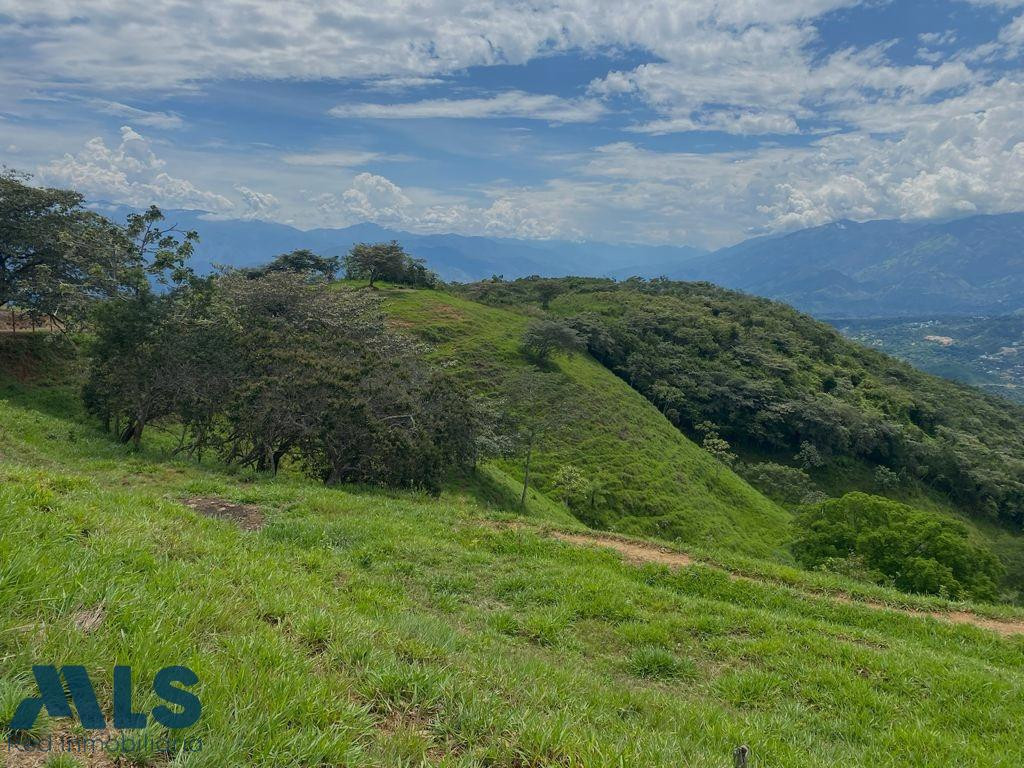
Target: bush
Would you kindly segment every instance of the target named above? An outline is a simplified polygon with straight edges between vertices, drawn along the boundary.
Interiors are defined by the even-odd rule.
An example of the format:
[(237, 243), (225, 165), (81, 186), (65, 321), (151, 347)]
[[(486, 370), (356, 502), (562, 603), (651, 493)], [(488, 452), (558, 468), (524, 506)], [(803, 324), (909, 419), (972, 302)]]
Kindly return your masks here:
[(560, 467), (552, 479), (552, 484), (559, 499), (572, 509), (581, 505), (587, 500), (590, 484), (581, 470), (573, 465), (567, 464)]
[(806, 567), (850, 571), (846, 568), (835, 568), (836, 563), (856, 563), (856, 569), (865, 573), (878, 574), (899, 589), (909, 592), (986, 600), (997, 599), (997, 585), (1003, 574), (1003, 566), (989, 550), (969, 540), (967, 528), (960, 522), (887, 499), (857, 492), (805, 509), (796, 519), (797, 535), (793, 548), (795, 556)]
[(820, 492), (805, 470), (770, 462), (744, 465), (741, 469), (741, 474), (753, 486), (774, 500), (784, 504), (795, 505), (809, 502), (813, 495)]

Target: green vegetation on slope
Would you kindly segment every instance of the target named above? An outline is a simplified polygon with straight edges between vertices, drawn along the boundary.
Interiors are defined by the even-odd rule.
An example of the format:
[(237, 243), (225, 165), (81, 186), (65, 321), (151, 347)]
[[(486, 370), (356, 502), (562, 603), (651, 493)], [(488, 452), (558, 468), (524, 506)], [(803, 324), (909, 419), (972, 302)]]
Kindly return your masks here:
[[(823, 757), (847, 766), (989, 766), (1012, 754), (1024, 736), (1024, 666), (1021, 639), (836, 601), (754, 581), (732, 581), (721, 571), (697, 565), (681, 571), (626, 565), (613, 553), (564, 545), (528, 528), (501, 527), (465, 498), (345, 491), (279, 478), (227, 474), (117, 445), (88, 424), (62, 416), (78, 409), (68, 392), (8, 385), (0, 396), (0, 642), (2, 702), (32, 693), (26, 677), (32, 662), (83, 663), (100, 678), (116, 663), (129, 664), (141, 681), (166, 664), (187, 664), (199, 674), (204, 716), (188, 734), (203, 739), (203, 750), (172, 761), (182, 767), (348, 765), (526, 766), (726, 765), (734, 745), (750, 744), (756, 764), (818, 767)], [(263, 529), (245, 533), (228, 521), (205, 520), (180, 502), (198, 496), (255, 505), (267, 519)], [(101, 704), (110, 712), (109, 688), (100, 686)], [(67, 729), (63, 721), (49, 721), (42, 728)], [(160, 762), (143, 754), (141, 766)]]
[[(576, 513), (590, 525), (702, 546), (759, 555), (785, 555), (783, 548), (788, 538), (788, 515), (683, 436), (640, 395), (588, 356), (578, 355), (571, 357), (557, 356), (545, 366), (559, 377), (571, 419), (541, 445), (531, 472), (541, 490), (552, 491), (552, 480), (562, 465), (575, 465), (600, 486), (592, 505), (585, 503)], [(384, 307), (399, 325), (434, 345), (436, 357), (450, 362), (458, 374), (483, 393), (500, 397), (506, 384), (521, 371), (536, 367), (521, 351), (520, 342), (530, 318), (514, 312), (486, 306), (438, 291), (395, 289), (386, 290)], [(506, 474), (522, 479), (521, 461), (513, 457), (497, 463)]]
[(833, 329), (783, 305), (698, 283), (584, 278), (547, 279), (530, 278), (509, 282), (495, 280), (459, 287), (460, 293), (495, 306), (539, 313), (543, 306), (586, 336), (590, 353), (649, 399), (671, 422), (729, 462), (739, 453), (737, 471), (763, 492), (788, 508), (857, 490), (887, 496), (926, 510), (971, 521), (971, 541), (995, 550), (1006, 567), (1002, 598), (1019, 601), (1024, 577), (1024, 543), (1020, 522), (1024, 509), (1024, 410), (966, 387), (923, 374), (902, 363), (843, 339)]
[(783, 305), (701, 284), (636, 281), (562, 295), (550, 304), (554, 313), (573, 318), (588, 335), (591, 353), (652, 400), (679, 428), (693, 432), (709, 421), (742, 450), (822, 468), (849, 458), (885, 468), (896, 474), (892, 482), (918, 481), (947, 495), (960, 508), (976, 516), (995, 518), (1019, 528), (1024, 519), (1024, 409), (970, 389), (917, 371), (907, 365), (847, 341), (829, 327)]

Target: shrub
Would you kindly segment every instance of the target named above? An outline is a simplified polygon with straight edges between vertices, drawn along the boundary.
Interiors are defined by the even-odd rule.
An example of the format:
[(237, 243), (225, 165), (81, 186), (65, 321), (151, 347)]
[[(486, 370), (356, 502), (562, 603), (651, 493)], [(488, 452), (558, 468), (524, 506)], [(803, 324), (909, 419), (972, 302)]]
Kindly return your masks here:
[(798, 532), (793, 547), (797, 559), (808, 568), (827, 568), (838, 562), (855, 562), (862, 571), (877, 573), (891, 580), (895, 587), (908, 592), (942, 595), (954, 598), (996, 599), (998, 582), (1003, 575), (1003, 567), (993, 553), (969, 540), (967, 528), (961, 523), (934, 513), (916, 509), (888, 499), (857, 492), (807, 508), (795, 520)]
[(744, 465), (741, 469), (741, 473), (748, 482), (769, 497), (781, 503), (793, 505), (809, 502), (812, 495), (819, 491), (807, 472), (801, 469), (771, 462)]

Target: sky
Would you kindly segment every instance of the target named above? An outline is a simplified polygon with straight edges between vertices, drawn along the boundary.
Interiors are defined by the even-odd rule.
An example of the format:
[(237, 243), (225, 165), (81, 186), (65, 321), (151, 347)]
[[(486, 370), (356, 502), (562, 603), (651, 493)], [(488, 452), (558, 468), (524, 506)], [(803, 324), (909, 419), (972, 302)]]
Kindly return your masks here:
[(92, 201), (206, 210), (213, 217), (271, 220), (303, 228), (344, 226), (366, 221), (411, 231), (722, 247), (748, 237), (850, 219), (921, 219), (1024, 210), (1024, 0), (529, 0), (307, 0), (184, 2), (180, 0), (0, 0), (0, 164), (33, 174), (35, 183), (79, 189)]

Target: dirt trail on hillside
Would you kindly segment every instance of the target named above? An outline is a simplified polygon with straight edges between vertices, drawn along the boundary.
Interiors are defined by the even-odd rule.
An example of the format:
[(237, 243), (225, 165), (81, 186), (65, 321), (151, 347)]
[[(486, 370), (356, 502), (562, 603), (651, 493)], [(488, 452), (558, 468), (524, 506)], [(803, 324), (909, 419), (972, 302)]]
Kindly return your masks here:
[[(991, 618), (964, 611), (929, 611), (896, 607), (873, 601), (856, 599), (848, 595), (804, 590), (767, 579), (761, 579), (734, 572), (729, 572), (730, 577), (735, 580), (768, 582), (803, 591), (807, 594), (843, 603), (861, 605), (878, 610), (884, 610), (916, 617), (930, 617), (956, 624), (967, 624), (992, 631), (1004, 636), (1024, 635), (1024, 620), (1007, 620)], [(548, 531), (547, 535), (560, 541), (581, 546), (598, 546), (619, 552), (626, 560), (635, 564), (655, 563), (674, 568), (685, 567), (694, 564), (697, 560), (684, 553), (653, 544), (625, 539), (613, 535), (592, 533), (570, 533), (558, 531)]]

